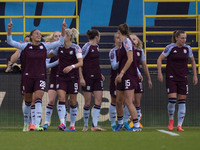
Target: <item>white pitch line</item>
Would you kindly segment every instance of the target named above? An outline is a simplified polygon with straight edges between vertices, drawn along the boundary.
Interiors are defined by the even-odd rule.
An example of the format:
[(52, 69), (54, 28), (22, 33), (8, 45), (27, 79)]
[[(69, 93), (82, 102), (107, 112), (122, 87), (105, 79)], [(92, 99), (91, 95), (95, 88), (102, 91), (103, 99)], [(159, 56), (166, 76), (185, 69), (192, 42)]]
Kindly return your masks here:
[(164, 130), (157, 130), (157, 131), (168, 134), (172, 136), (181, 136), (179, 134), (171, 132)]

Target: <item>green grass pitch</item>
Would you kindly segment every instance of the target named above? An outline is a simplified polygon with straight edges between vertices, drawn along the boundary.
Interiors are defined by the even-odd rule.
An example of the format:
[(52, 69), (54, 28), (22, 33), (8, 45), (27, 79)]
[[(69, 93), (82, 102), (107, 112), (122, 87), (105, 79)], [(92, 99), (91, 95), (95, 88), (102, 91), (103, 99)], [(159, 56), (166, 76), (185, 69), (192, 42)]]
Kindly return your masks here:
[(76, 132), (62, 132), (57, 130), (56, 127), (50, 127), (47, 131), (41, 132), (22, 132), (22, 128), (0, 128), (0, 150), (198, 150), (200, 146), (200, 128), (184, 128), (186, 132), (178, 132), (174, 130), (173, 132), (179, 134), (179, 136), (172, 136), (165, 133), (158, 132), (157, 129), (162, 129), (167, 130), (167, 128), (154, 127), (152, 128), (144, 128), (142, 132), (129, 132), (123, 131), (117, 132), (113, 132), (109, 129), (105, 132), (92, 132), (90, 131), (86, 132), (82, 132), (80, 127)]

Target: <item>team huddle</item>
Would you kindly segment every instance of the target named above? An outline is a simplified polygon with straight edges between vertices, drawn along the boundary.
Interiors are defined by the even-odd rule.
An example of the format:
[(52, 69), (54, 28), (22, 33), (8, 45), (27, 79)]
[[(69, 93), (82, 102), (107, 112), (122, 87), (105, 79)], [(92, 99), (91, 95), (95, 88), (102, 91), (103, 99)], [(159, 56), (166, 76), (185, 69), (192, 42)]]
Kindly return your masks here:
[[(92, 124), (91, 131), (107, 131), (98, 125), (98, 121), (101, 107), (103, 91), (103, 83), (105, 78), (101, 73), (99, 61), (100, 53), (98, 44), (100, 41), (100, 32), (94, 29), (88, 30), (87, 34), (89, 40), (82, 48), (73, 42), (79, 33), (75, 28), (70, 29), (66, 29), (67, 26), (64, 19), (61, 32), (57, 31), (51, 35), (44, 37), (44, 43), (40, 31), (36, 29), (31, 32), (30, 35), (25, 37), (23, 43), (12, 40), (11, 30), (13, 26), (12, 19), (8, 25), (7, 43), (12, 46), (18, 49), (11, 57), (11, 62), (13, 63), (20, 59), (22, 72), (21, 81), (21, 91), (25, 102), (23, 107), (24, 119), (24, 124), (23, 131), (40, 131), (47, 130), (49, 125), (55, 103), (56, 96), (58, 96), (58, 114), (60, 122), (58, 129), (62, 131), (76, 131), (75, 125), (76, 121), (78, 107), (77, 96), (79, 89), (79, 83), (82, 89), (85, 102), (83, 110), (83, 115), (84, 123), (82, 131), (88, 131), (89, 125), (88, 126), (92, 96), (94, 96), (94, 103), (92, 115)], [(110, 87), (111, 103), (109, 109), (109, 113), (112, 131), (120, 131), (122, 128), (133, 132), (142, 131), (142, 127), (140, 120), (142, 117), (140, 103), (143, 91), (143, 77), (141, 74), (141, 65), (147, 79), (150, 90), (152, 87), (152, 81), (146, 64), (146, 60), (140, 39), (134, 34), (130, 34), (128, 24), (121, 24), (114, 36), (115, 42), (115, 47), (110, 51), (109, 56), (111, 64)], [(187, 81), (188, 70), (187, 66), (188, 58), (190, 58), (194, 75), (193, 80), (194, 86), (198, 82), (194, 57), (190, 46), (185, 44), (186, 40), (186, 35), (184, 31), (178, 30), (172, 34), (172, 43), (168, 45), (157, 60), (158, 70), (158, 81), (163, 82), (163, 78), (161, 68), (162, 60), (167, 58), (166, 77), (166, 85), (168, 97), (168, 109), (169, 121), (168, 130), (173, 131), (173, 122), (176, 102), (178, 102), (178, 120), (177, 131), (184, 131), (182, 125), (185, 115), (186, 96), (188, 93), (188, 79)], [(49, 99), (45, 114), (45, 123), (40, 127), (42, 111), (42, 99), (46, 86), (46, 73), (48, 68), (51, 68), (50, 73), (48, 89), (48, 95)], [(66, 125), (67, 107), (67, 103), (68, 99), (70, 103), (70, 125), (69, 130)], [(130, 119), (131, 123), (127, 123)]]

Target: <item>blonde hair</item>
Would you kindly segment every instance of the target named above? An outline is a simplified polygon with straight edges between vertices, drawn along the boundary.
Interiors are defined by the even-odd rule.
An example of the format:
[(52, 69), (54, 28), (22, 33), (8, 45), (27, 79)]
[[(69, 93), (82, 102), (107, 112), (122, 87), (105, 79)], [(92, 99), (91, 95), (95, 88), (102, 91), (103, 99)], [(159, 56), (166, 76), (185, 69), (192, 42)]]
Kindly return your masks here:
[(77, 39), (77, 37), (79, 34), (78, 30), (74, 28), (70, 29), (65, 29), (66, 34), (69, 36), (71, 36), (71, 43), (76, 37)]
[(61, 32), (59, 31), (55, 31), (55, 32), (51, 34), (44, 37), (42, 38), (46, 41), (44, 42), (54, 42), (54, 34), (57, 32)]
[[(137, 35), (133, 34), (130, 34), (135, 36), (136, 36), (136, 37), (138, 41), (137, 46), (135, 43), (134, 46), (139, 49), (143, 49), (143, 44), (141, 40), (139, 39)], [(132, 39), (131, 38), (131, 40), (132, 40)]]

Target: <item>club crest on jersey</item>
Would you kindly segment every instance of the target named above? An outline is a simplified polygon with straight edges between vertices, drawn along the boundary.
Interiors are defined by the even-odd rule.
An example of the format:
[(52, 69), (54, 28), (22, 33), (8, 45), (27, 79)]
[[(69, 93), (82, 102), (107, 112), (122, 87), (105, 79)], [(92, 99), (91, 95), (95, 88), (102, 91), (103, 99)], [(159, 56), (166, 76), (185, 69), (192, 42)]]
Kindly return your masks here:
[(57, 90), (59, 88), (59, 84), (57, 84), (56, 87)]
[(54, 84), (50, 84), (50, 88), (54, 88)]
[(187, 51), (185, 48), (183, 51), (186, 55)]
[(140, 56), (140, 54), (141, 53), (137, 52), (137, 56)]
[(114, 53), (111, 53), (111, 54), (110, 58), (113, 59), (114, 59)]
[(33, 49), (32, 45), (31, 47), (30, 45), (29, 49)]
[(88, 87), (85, 89), (90, 90), (90, 86), (86, 86)]
[(70, 51), (69, 54), (72, 55), (73, 53), (73, 51)]
[(38, 48), (43, 49), (44, 47), (42, 45)]
[(60, 52), (61, 53), (63, 53), (62, 49)]

